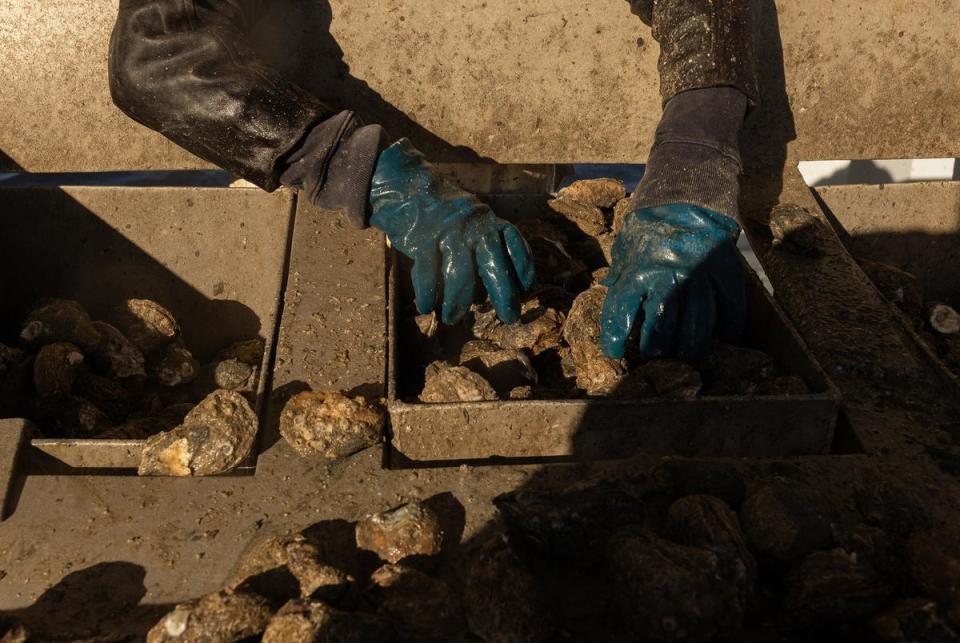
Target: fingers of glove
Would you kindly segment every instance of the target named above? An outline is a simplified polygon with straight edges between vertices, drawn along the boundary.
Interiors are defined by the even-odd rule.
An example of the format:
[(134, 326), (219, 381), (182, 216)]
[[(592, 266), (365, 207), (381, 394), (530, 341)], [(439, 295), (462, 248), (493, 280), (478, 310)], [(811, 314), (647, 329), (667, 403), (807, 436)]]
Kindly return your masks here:
[(620, 278), (622, 273), (628, 270), (631, 263), (636, 254), (633, 250), (634, 246), (627, 241), (627, 235), (622, 232), (614, 241), (611, 251), (611, 256), (610, 269), (607, 278), (602, 281), (604, 285), (610, 286), (617, 282)]
[(502, 239), (499, 233), (494, 232), (485, 234), (475, 249), (477, 270), (499, 318), (506, 323), (516, 322), (519, 318), (519, 306), (516, 300), (518, 287), (511, 263)]
[[(599, 282), (615, 293), (613, 298), (618, 299), (625, 297), (630, 289), (639, 289), (633, 312), (634, 318), (638, 311), (646, 292), (645, 276), (647, 274), (635, 252), (632, 252), (629, 244), (624, 244), (622, 236), (618, 236), (613, 245), (610, 265), (608, 275)], [(633, 325), (633, 317), (629, 324)], [(627, 328), (627, 335), (631, 330)], [(611, 296), (609, 291), (607, 297)]]
[(626, 278), (621, 278), (608, 284), (609, 288), (604, 301), (601, 319), (601, 331), (600, 346), (605, 355), (614, 359), (619, 359), (624, 356), (627, 342), (639, 311), (647, 292), (641, 280)]
[(518, 230), (512, 225), (507, 224), (503, 229), (502, 235), (517, 277), (523, 289), (527, 290), (532, 287), (535, 279), (535, 267), (530, 247)]
[(649, 294), (643, 304), (644, 317), (640, 337), (640, 357), (644, 360), (655, 359), (673, 354), (679, 314), (679, 285), (672, 275), (661, 274), (656, 276), (649, 286)]
[(714, 251), (715, 260), (711, 262), (709, 277), (715, 291), (717, 312), (717, 334), (724, 342), (735, 342), (742, 338), (746, 325), (746, 275), (737, 250), (732, 245), (725, 250)]
[(425, 314), (434, 310), (436, 302), (439, 277), (439, 253), (433, 251), (420, 253), (414, 260), (414, 264), (411, 273), (415, 296), (415, 303), (419, 314)]
[(476, 282), (476, 270), (473, 257), (469, 249), (465, 246), (459, 246), (454, 249), (443, 253), (442, 264), (443, 287), (441, 314), (441, 321), (445, 324), (450, 325), (458, 323), (468, 311), (473, 301)]
[(693, 278), (686, 283), (683, 291), (681, 318), (677, 332), (677, 356), (682, 360), (695, 362), (703, 355), (715, 331), (717, 311), (714, 290), (708, 278)]

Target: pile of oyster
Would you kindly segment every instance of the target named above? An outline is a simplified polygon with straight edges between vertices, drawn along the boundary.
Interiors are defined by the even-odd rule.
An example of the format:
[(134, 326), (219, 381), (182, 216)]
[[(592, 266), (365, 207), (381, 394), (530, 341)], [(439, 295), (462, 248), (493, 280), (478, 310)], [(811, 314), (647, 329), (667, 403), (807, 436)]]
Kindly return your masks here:
[(456, 539), (444, 530), (451, 506), (441, 503), (442, 496), (412, 501), (352, 522), (330, 519), (299, 531), (260, 538), (241, 558), (222, 590), (177, 605), (151, 629), (147, 641), (308, 641), (466, 641), (639, 640), (708, 643), (712, 641), (956, 641), (960, 620), (958, 530), (936, 523), (916, 500), (922, 489), (867, 475), (842, 497), (802, 464), (779, 463), (776, 477), (754, 477), (746, 467), (718, 461), (668, 458), (625, 475), (607, 473), (545, 489), (534, 485), (500, 495), (494, 500), (500, 517), (458, 549)]
[(153, 300), (130, 299), (117, 303), (105, 320), (94, 320), (77, 301), (54, 299), (40, 302), (24, 320), (15, 346), (0, 344), (0, 417), (26, 417), (33, 421), (34, 437), (70, 439), (121, 439), (148, 440), (140, 467), (142, 474), (199, 475), (228, 471), (251, 452), (258, 421), (251, 405), (255, 398), (265, 343), (259, 338), (224, 346), (207, 364), (201, 364), (183, 341), (180, 325), (171, 312)]
[(223, 590), (177, 605), (148, 632), (147, 642), (261, 640), (265, 642), (350, 641), (453, 641), (465, 628), (461, 603), (454, 589), (431, 572), (445, 540), (439, 517), (431, 505), (416, 500), (350, 524), (343, 521), (325, 521), (300, 532), (276, 535), (259, 541), (242, 557)]
[(771, 356), (753, 349), (717, 343), (698, 365), (670, 359), (643, 362), (628, 351), (626, 358), (617, 360), (605, 356), (599, 348), (601, 311), (607, 288), (601, 283), (608, 271), (612, 246), (630, 206), (623, 183), (612, 179), (580, 180), (563, 189), (548, 203), (551, 211), (519, 218), (516, 224), (530, 244), (536, 266), (536, 282), (522, 302), (519, 323), (502, 324), (489, 302), (474, 305), (464, 321), (453, 327), (440, 326), (435, 314), (417, 315), (412, 305), (406, 309), (400, 330), (402, 346), (415, 346), (418, 378), (412, 388), (419, 390), (419, 402), (430, 403), (517, 399), (565, 399), (602, 396), (635, 399), (649, 397), (695, 397), (699, 395), (795, 395), (809, 392), (803, 379), (780, 372)]
[[(774, 477), (753, 478), (734, 465), (713, 460), (664, 459), (648, 475), (606, 476), (576, 482), (562, 491), (525, 489), (501, 495), (495, 501), (517, 551), (538, 574), (539, 593), (528, 590), (523, 606), (542, 605), (545, 593), (553, 598), (529, 622), (542, 624), (542, 636), (516, 639), (489, 637), (485, 640), (635, 640), (700, 642), (717, 641), (956, 641), (960, 618), (957, 528), (936, 525), (917, 500), (918, 488), (900, 485), (879, 477), (858, 480), (852, 494), (843, 499), (804, 468), (783, 463)], [(596, 636), (596, 625), (627, 630), (620, 636)], [(588, 587), (575, 601), (563, 599), (563, 593)], [(505, 590), (491, 592), (492, 600), (505, 597)]]

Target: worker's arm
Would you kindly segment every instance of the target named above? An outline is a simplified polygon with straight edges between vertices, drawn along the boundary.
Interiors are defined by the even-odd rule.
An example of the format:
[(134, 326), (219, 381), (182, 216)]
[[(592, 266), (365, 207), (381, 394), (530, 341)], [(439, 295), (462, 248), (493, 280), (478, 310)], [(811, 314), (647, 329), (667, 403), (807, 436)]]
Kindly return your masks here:
[(266, 4), (263, 0), (122, 0), (110, 47), (109, 72), (113, 101), (128, 115), (190, 151), (271, 191), (282, 184), (301, 190), (312, 203), (327, 209), (342, 209), (356, 226), (365, 227), (370, 209), (375, 213), (369, 222), (385, 231), (395, 248), (415, 260), (413, 280), (421, 313), (439, 308), (443, 322), (456, 323), (469, 308), (477, 279), (486, 287), (497, 310), (505, 320), (517, 319), (519, 291), (530, 285), (533, 270), (527, 246), (513, 226), (495, 217), (489, 208), (442, 177), (404, 140), (384, 152), (385, 134), (378, 125), (361, 126), (351, 111), (334, 114), (325, 104), (260, 63), (247, 42), (247, 32)]
[(355, 221), (363, 219), (370, 177), (383, 142), (380, 127), (361, 128), (352, 112), (335, 113), (318, 99), (262, 64), (247, 42), (247, 33), (268, 4), (262, 0), (120, 0), (118, 17), (110, 42), (109, 81), (114, 103), (135, 120), (159, 132), (191, 152), (270, 191), (282, 184), (304, 189), (311, 201), (332, 207), (344, 207)]
[(759, 93), (756, 71), (755, 38), (755, 25), (759, 0), (628, 0), (634, 13), (652, 28), (652, 34), (660, 46), (659, 70), (661, 97), (665, 103), (678, 94), (689, 90), (724, 86), (737, 88), (752, 101), (757, 101)]
[(615, 242), (602, 323), (602, 345), (607, 355), (622, 357), (635, 323), (640, 319), (640, 354), (646, 359), (676, 355), (692, 361), (700, 357), (713, 337), (736, 342), (745, 324), (745, 283), (742, 264), (735, 246), (740, 231), (737, 223), (740, 173), (739, 131), (749, 105), (758, 101), (754, 48), (754, 0), (630, 0), (634, 12), (650, 25), (661, 48), (659, 67), (664, 110), (643, 179), (636, 189), (623, 230)]

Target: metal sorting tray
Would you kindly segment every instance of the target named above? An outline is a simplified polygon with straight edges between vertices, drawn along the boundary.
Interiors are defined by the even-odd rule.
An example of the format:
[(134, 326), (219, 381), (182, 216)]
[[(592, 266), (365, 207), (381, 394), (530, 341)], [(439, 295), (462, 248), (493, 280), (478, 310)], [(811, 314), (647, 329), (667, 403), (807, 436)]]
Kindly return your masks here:
[(689, 399), (654, 398), (631, 400), (596, 399), (499, 401), (433, 404), (403, 402), (410, 392), (402, 390), (402, 353), (397, 350), (399, 303), (397, 268), (394, 260), (390, 281), (389, 398), (391, 433), (390, 465), (396, 467), (468, 463), (493, 463), (508, 459), (600, 460), (626, 458), (639, 453), (654, 455), (774, 457), (825, 454), (831, 452), (841, 397), (784, 314), (753, 272), (749, 272), (747, 344), (771, 354), (784, 372), (802, 377), (811, 389), (809, 395), (752, 397), (732, 396)]
[[(0, 338), (16, 337), (17, 327), (36, 300), (46, 297), (78, 299), (95, 319), (104, 319), (109, 308), (125, 298), (151, 298), (168, 307), (180, 323), (185, 343), (202, 363), (231, 342), (259, 337), (266, 343), (255, 407), (262, 428), (265, 405), (294, 199), (285, 190), (272, 194), (253, 189), (229, 188), (39, 187), (0, 187), (4, 231), (0, 243), (0, 326)], [(143, 442), (138, 440), (34, 439), (30, 443), (41, 459), (52, 457), (68, 468), (121, 470), (137, 468)], [(255, 457), (237, 471), (250, 470)]]

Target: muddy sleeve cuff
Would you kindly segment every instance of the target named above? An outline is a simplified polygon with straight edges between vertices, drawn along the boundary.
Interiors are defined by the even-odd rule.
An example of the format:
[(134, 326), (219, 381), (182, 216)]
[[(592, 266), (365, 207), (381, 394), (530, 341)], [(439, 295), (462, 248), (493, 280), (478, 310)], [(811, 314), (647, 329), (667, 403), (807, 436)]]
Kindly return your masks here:
[(679, 93), (695, 89), (714, 87), (734, 87), (748, 97), (751, 107), (760, 101), (756, 67), (755, 34), (758, 10), (758, 0), (629, 0), (632, 11), (651, 27), (653, 36), (660, 45), (659, 71), (662, 97), (664, 104)]
[(724, 87), (687, 91), (675, 97), (666, 105), (648, 161), (645, 173), (632, 198), (632, 209), (679, 203), (693, 204), (733, 217), (738, 216), (739, 180), (741, 166), (738, 141), (740, 128), (747, 108), (747, 97), (736, 89)]
[(299, 146), (288, 158), (280, 179), (282, 185), (301, 190), (303, 196), (316, 206), (328, 210), (343, 210), (351, 224), (360, 228), (367, 226), (370, 185), (379, 154), (386, 147), (386, 134), (380, 125), (361, 126), (352, 111), (344, 111), (314, 127)]

